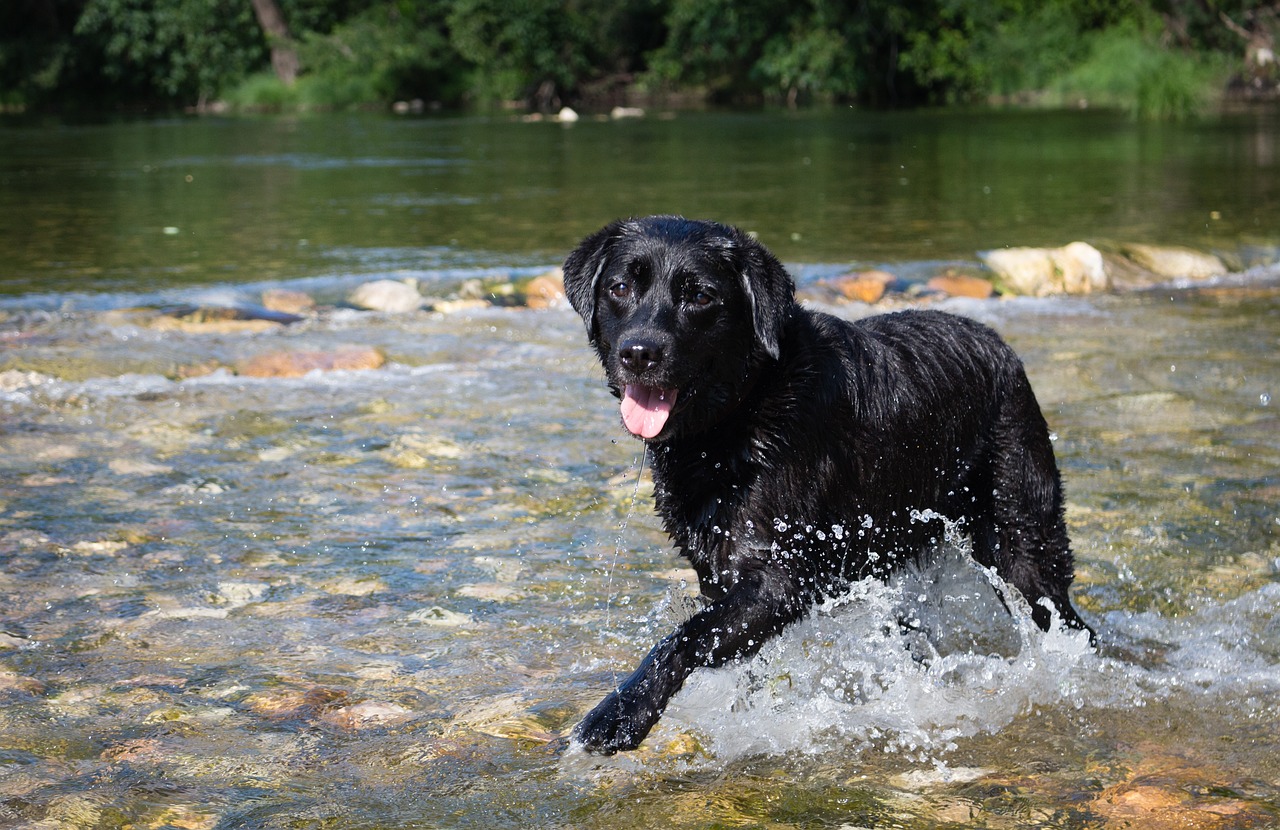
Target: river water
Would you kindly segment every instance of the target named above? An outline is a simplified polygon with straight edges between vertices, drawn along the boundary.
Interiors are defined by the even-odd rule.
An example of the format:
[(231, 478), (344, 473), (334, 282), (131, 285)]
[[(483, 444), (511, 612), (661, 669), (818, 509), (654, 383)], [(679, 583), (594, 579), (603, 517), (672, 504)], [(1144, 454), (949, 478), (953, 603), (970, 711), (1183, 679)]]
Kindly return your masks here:
[[(1274, 115), (1242, 115), (1193, 125), (1139, 125), (1100, 113), (701, 115), (567, 126), (500, 119), (331, 118), (7, 125), (0, 137), (0, 826), (199, 828), (601, 827), (1263, 827), (1280, 823), (1280, 358), (1280, 196)], [(348, 289), (372, 277), (412, 277), (441, 295), (467, 278), (535, 274), (555, 265), (578, 238), (616, 215), (662, 210), (721, 218), (754, 229), (806, 282), (856, 266), (881, 265), (912, 281), (1000, 245), (1147, 242), (1188, 244), (1219, 252), (1238, 272), (1214, 283), (1077, 299), (943, 300), (933, 304), (993, 324), (1022, 354), (1056, 439), (1078, 565), (1076, 604), (1101, 634), (1098, 651), (1070, 632), (1038, 633), (1018, 608), (1009, 619), (955, 537), (928, 572), (856, 586), (743, 665), (695, 675), (641, 751), (603, 760), (564, 747), (563, 734), (693, 604), (691, 580), (653, 519), (636, 441), (626, 437), (571, 311), (497, 308), (385, 315), (339, 307)], [(322, 310), (289, 326), (157, 326), (153, 307), (248, 304), (278, 286), (311, 293)], [(386, 356), (381, 368), (259, 379), (237, 370), (268, 352), (330, 352), (354, 345)], [(896, 623), (906, 612), (934, 634), (905, 634)]]

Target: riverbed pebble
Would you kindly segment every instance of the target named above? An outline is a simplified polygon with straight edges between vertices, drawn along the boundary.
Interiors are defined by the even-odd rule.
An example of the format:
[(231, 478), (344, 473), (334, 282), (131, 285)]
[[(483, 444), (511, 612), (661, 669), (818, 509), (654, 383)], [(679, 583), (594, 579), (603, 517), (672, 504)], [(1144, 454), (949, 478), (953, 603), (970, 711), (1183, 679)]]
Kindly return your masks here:
[(385, 364), (386, 358), (377, 348), (362, 346), (350, 346), (328, 351), (279, 351), (258, 355), (236, 365), (236, 373), (243, 376), (265, 378), (289, 378), (302, 377), (312, 372), (376, 370)]
[(315, 309), (316, 303), (312, 296), (304, 292), (295, 290), (279, 288), (273, 288), (262, 291), (261, 302), (264, 307), (273, 311), (298, 315), (304, 315), (312, 313)]
[(0, 371), (0, 392), (6, 392), (10, 393), (23, 390), (49, 382), (54, 379), (46, 375), (31, 371), (14, 370)]
[(319, 723), (344, 731), (358, 731), (377, 728), (384, 728), (401, 724), (412, 719), (414, 715), (413, 711), (394, 703), (374, 701), (365, 701), (325, 712), (318, 717)]
[(439, 606), (432, 607), (413, 612), (405, 616), (407, 621), (448, 628), (470, 626), (473, 620), (469, 615), (443, 608)]

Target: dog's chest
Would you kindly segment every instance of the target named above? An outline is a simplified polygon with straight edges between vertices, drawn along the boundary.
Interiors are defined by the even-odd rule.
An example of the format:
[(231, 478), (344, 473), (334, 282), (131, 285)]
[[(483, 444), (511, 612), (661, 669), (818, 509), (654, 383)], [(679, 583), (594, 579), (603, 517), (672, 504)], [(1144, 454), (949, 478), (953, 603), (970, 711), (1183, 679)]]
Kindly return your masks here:
[(667, 532), (698, 573), (704, 592), (713, 597), (736, 582), (742, 559), (761, 545), (755, 524), (745, 511), (755, 478), (746, 459), (715, 456), (709, 451), (695, 451), (692, 456), (675, 454), (655, 455), (653, 467), (656, 505)]

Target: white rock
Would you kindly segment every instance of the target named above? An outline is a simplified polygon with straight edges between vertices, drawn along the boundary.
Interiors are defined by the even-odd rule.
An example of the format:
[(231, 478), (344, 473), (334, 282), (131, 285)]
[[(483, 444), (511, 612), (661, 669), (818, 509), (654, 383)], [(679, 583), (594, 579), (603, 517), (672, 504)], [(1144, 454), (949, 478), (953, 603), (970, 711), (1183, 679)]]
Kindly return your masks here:
[(1173, 279), (1188, 279), (1199, 280), (1227, 274), (1227, 268), (1217, 256), (1178, 246), (1159, 246), (1139, 244), (1134, 243), (1124, 246), (1124, 253), (1140, 266), (1162, 277)]
[(405, 282), (387, 279), (383, 279), (362, 284), (353, 290), (348, 297), (349, 304), (365, 310), (393, 313), (408, 313), (421, 307), (423, 299), (414, 282)]
[(1061, 248), (1008, 248), (982, 252), (980, 256), (988, 267), (997, 274), (1006, 289), (1019, 295), (1042, 296), (1057, 294), (1083, 294), (1106, 290), (1111, 286), (1102, 255), (1096, 248), (1083, 242), (1073, 242)]

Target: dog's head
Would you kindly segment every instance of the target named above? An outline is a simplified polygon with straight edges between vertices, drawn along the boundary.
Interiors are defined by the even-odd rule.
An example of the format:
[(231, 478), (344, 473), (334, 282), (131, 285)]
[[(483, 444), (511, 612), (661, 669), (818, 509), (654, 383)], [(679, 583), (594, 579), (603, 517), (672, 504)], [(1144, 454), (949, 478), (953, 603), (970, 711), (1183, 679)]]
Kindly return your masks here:
[(678, 434), (692, 434), (713, 426), (741, 399), (752, 371), (765, 361), (779, 358), (783, 328), (794, 304), (794, 282), (774, 256), (750, 236), (733, 227), (670, 215), (616, 221), (584, 240), (564, 264), (565, 291), (571, 304), (585, 320), (589, 338), (604, 366), (611, 390), (621, 399), (623, 423), (632, 434), (647, 440), (664, 440)]

